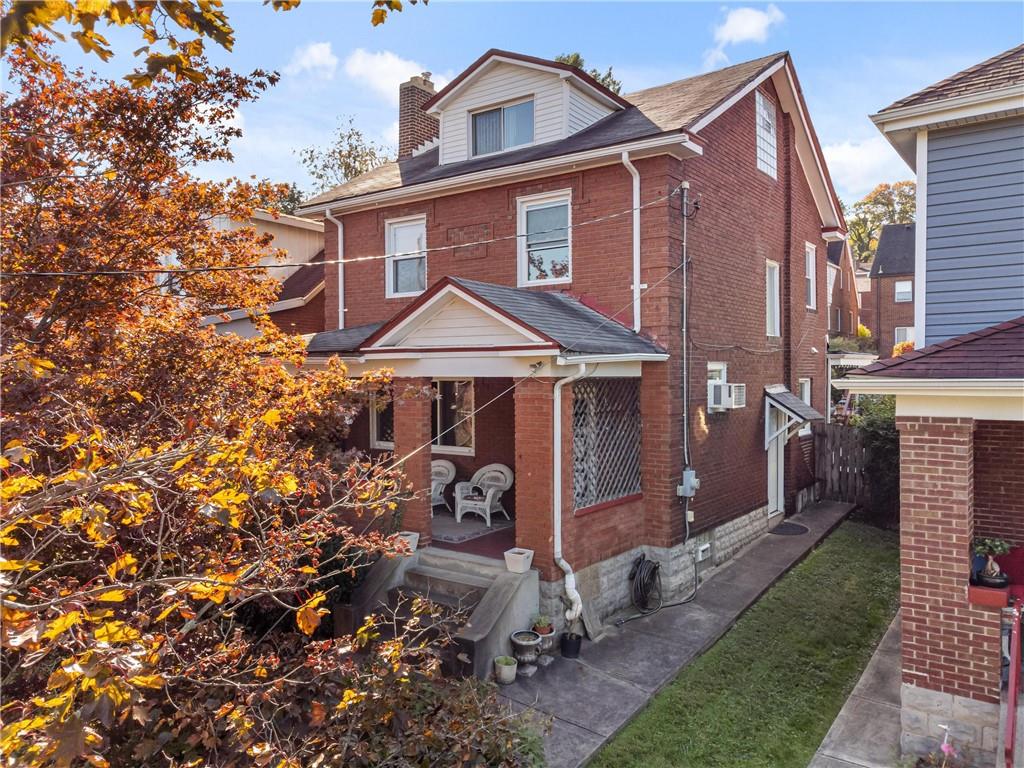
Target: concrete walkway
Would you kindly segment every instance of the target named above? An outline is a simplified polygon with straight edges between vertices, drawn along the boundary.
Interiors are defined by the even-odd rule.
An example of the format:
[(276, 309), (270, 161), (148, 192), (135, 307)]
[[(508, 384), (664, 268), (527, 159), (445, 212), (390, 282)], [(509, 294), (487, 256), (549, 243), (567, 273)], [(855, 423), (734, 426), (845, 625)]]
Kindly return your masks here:
[(901, 722), (900, 717), (900, 618), (898, 614), (890, 626), (857, 684), (831, 727), (808, 768), (891, 768), (899, 760)]
[(853, 505), (822, 501), (790, 519), (809, 527), (809, 533), (795, 536), (765, 535), (702, 583), (696, 599), (687, 605), (666, 609), (616, 628), (612, 625), (599, 643), (585, 642), (579, 660), (556, 657), (548, 667), (539, 669), (532, 678), (521, 678), (501, 690), (517, 711), (531, 708), (554, 720), (544, 742), (548, 768), (575, 768), (585, 763), (644, 706), (653, 695), (676, 676), (681, 669), (713, 645), (768, 588), (821, 541), (846, 517)]

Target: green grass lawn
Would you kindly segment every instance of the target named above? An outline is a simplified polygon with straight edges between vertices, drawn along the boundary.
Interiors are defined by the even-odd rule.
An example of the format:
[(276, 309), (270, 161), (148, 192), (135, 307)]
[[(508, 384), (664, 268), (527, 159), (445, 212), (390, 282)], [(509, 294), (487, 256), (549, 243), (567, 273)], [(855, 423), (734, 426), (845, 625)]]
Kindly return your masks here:
[(854, 522), (846, 522), (802, 562), (768, 591), (710, 651), (682, 671), (635, 719), (599, 753), (592, 765), (607, 768), (685, 766), (696, 768), (784, 768), (805, 768), (858, 679), (898, 608), (898, 535)]

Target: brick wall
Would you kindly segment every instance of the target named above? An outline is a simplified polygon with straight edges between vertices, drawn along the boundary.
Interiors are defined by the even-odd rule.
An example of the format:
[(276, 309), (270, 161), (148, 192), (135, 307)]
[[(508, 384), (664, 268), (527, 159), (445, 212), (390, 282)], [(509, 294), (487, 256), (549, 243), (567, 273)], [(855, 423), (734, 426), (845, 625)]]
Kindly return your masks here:
[[(838, 274), (834, 283), (829, 311), (832, 316), (826, 321), (831, 335), (856, 336), (859, 319), (858, 304), (855, 283), (855, 276), (849, 260), (844, 253), (840, 260), (839, 271), (841, 275), (841, 283)], [(835, 317), (838, 308), (840, 317)]]
[(1024, 546), (1024, 421), (978, 421), (974, 435), (975, 465), (975, 532), (977, 536), (1001, 538), (1020, 546)]
[[(826, 252), (816, 208), (792, 146), (794, 129), (789, 119), (779, 119), (779, 172), (776, 180), (756, 169), (754, 98), (752, 93), (702, 132), (708, 144), (703, 157), (681, 162), (667, 155), (637, 160), (643, 202), (650, 203), (689, 179), (691, 196), (701, 198), (701, 212), (689, 223), (691, 366), (690, 428), (691, 460), (703, 482), (694, 504), (696, 534), (763, 507), (767, 496), (763, 393), (767, 384), (784, 383), (796, 392), (799, 377), (813, 381), (812, 403), (821, 410), (825, 404)], [(651, 287), (642, 301), (643, 331), (668, 349), (670, 361), (643, 363), (641, 406), (643, 425), (643, 501), (566, 518), (566, 554), (577, 568), (643, 542), (667, 548), (679, 543), (685, 534), (682, 507), (674, 492), (682, 471), (682, 342), (679, 330), (682, 309), (681, 222), (678, 197), (646, 207), (641, 214), (642, 282)], [(516, 197), (569, 187), (573, 197), (572, 219), (577, 222), (625, 210), (631, 205), (631, 178), (619, 164), (536, 180), (344, 215), (346, 259), (384, 253), (385, 220), (413, 214), (426, 215), (428, 248), (516, 235)], [(553, 572), (541, 549), (550, 549), (550, 478), (544, 478), (540, 451), (550, 459), (550, 391), (529, 382), (515, 390), (517, 538), (537, 550), (537, 564), (546, 575)], [(567, 289), (631, 324), (631, 216), (621, 216), (573, 231), (573, 282)], [(433, 251), (428, 256), (427, 284), (450, 274), (507, 285), (517, 284), (514, 238), (470, 248)], [(384, 298), (384, 260), (371, 260), (345, 266), (346, 327), (387, 320), (412, 300)], [(730, 381), (747, 384), (748, 407), (720, 414), (706, 413), (707, 361), (727, 362)], [(768, 339), (765, 330), (765, 259), (779, 262), (784, 284), (782, 339)], [(786, 458), (788, 499), (813, 481), (805, 452), (811, 445), (793, 440)], [(808, 310), (803, 300), (804, 242), (817, 246), (817, 310)], [(327, 266), (325, 326), (337, 328), (337, 269)], [(337, 228), (325, 227), (326, 259), (337, 257)], [(789, 305), (790, 290), (800, 299)]]
[(415, 494), (406, 500), (402, 503), (402, 529), (420, 533), (420, 546), (429, 545), (431, 536), (430, 471), (431, 451), (421, 447), (431, 441), (431, 409), (433, 402), (431, 395), (430, 379), (419, 377), (395, 378), (394, 387), (395, 416), (394, 421), (395, 443), (395, 456), (407, 457), (401, 466), (406, 482), (406, 487)]
[(301, 334), (315, 333), (325, 329), (325, 291), (321, 291), (304, 306), (269, 314), (270, 318), (278, 327), (287, 332)]
[(892, 349), (895, 343), (893, 330), (898, 326), (914, 326), (914, 302), (895, 303), (895, 281), (900, 280), (909, 280), (911, 276), (902, 275), (900, 276), (877, 277), (872, 280), (872, 290), (874, 302), (872, 333), (878, 341), (878, 351), (880, 359), (892, 357)]
[(1000, 663), (1000, 615), (997, 609), (977, 608), (966, 602), (970, 563), (970, 544), (975, 531), (974, 424), (971, 419), (912, 417), (900, 417), (897, 424), (900, 434), (901, 508), (901, 599), (903, 630), (902, 647), (902, 682), (921, 688), (990, 703), (998, 703)]

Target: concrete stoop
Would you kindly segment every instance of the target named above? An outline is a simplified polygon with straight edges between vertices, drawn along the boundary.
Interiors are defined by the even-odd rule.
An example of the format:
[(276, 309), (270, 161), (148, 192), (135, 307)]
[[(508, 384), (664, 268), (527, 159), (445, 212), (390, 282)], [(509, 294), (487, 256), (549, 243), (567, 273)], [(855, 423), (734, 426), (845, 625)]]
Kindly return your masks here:
[(450, 673), (486, 678), (490, 676), (494, 657), (511, 653), (510, 634), (527, 626), (538, 610), (539, 585), (537, 571), (532, 570), (524, 574), (509, 573), (501, 561), (466, 553), (428, 547), (416, 552), (416, 561), (404, 570), (401, 583), (388, 591), (388, 601), (393, 607), (404, 597), (421, 596), (456, 611), (463, 617), (452, 626), (456, 650), (446, 662)]

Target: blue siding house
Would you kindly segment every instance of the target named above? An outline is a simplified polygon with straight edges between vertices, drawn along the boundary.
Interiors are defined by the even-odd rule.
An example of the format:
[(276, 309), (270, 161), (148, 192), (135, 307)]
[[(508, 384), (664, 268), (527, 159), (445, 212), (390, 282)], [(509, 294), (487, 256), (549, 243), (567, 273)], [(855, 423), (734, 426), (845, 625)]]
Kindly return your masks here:
[(915, 248), (915, 335), (917, 346), (922, 347), (1024, 315), (1024, 44), (903, 99), (872, 116), (873, 121), (915, 171), (918, 178), (918, 212)]

